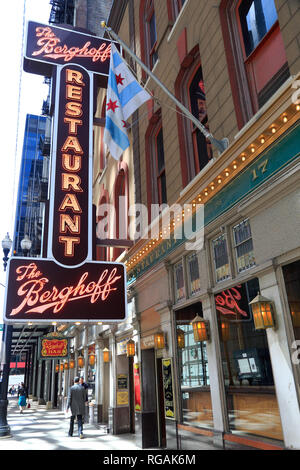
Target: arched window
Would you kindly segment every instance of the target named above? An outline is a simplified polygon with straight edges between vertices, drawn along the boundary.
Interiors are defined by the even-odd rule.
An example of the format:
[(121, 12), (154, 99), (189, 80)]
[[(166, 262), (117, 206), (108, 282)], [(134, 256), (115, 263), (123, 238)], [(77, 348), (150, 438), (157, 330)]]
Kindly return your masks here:
[[(175, 92), (177, 97), (208, 130), (208, 120), (206, 106), (205, 90), (201, 65), (198, 47), (195, 47), (186, 57), (182, 62), (181, 68), (175, 84)], [(182, 170), (183, 186), (185, 186), (199, 173), (213, 156), (211, 144), (205, 137), (201, 131), (189, 120), (178, 113), (177, 120), (178, 118), (179, 135), (181, 166)]]
[(186, 0), (171, 0), (172, 4), (173, 12), (173, 16), (174, 20), (176, 20)]
[(282, 84), (286, 81), (290, 74), (283, 41), (279, 25), (276, 7), (274, 0), (222, 0), (220, 7), (221, 22), (228, 66), (230, 70), (231, 87), (237, 115), (238, 123), (240, 128), (261, 108)]
[[(156, 20), (153, 0), (141, 0), (140, 7), (140, 25), (141, 47), (141, 51), (142, 59), (151, 70), (153, 68), (158, 58), (157, 49), (157, 37)], [(143, 76), (145, 76), (144, 73), (143, 71)]]
[[(128, 239), (128, 206), (129, 202), (128, 193), (128, 169), (127, 164), (123, 162), (119, 162), (119, 169), (114, 188), (114, 198), (115, 218), (115, 222), (114, 239)], [(115, 259), (119, 257), (124, 250), (124, 248), (114, 248), (113, 253), (113, 258)]]
[(167, 187), (166, 183), (165, 160), (164, 150), (163, 131), (161, 119), (161, 110), (158, 110), (151, 118), (146, 134), (145, 142), (147, 175), (147, 190), (148, 208), (150, 209), (150, 204), (160, 204), (167, 203)]

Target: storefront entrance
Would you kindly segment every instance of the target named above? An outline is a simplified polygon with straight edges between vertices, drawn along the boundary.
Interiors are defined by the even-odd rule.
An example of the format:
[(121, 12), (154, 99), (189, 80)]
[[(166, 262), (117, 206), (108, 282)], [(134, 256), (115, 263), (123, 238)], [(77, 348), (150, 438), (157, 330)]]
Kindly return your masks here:
[(139, 438), (142, 441), (138, 444), (143, 448), (152, 447), (166, 447), (166, 430), (164, 410), (163, 382), (162, 375), (162, 359), (156, 359), (155, 350), (153, 349), (145, 349), (141, 351), (142, 374), (142, 412), (138, 413), (139, 427)]

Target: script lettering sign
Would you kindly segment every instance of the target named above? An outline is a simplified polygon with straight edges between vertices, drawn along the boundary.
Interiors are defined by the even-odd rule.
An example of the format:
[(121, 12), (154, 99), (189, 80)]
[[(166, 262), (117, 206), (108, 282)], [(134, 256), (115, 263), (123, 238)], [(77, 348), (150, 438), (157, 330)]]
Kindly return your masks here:
[(70, 63), (80, 65), (89, 71), (99, 75), (108, 76), (109, 72), (111, 41), (106, 39), (90, 35), (77, 31), (51, 25), (46, 25), (30, 21), (29, 20), (27, 28), (27, 39), (24, 66), (25, 70), (31, 72), (40, 73), (41, 69), (49, 73), (53, 65), (64, 65)]
[(40, 322), (59, 321), (121, 321), (125, 319), (127, 303), (126, 298), (125, 273), (124, 265), (120, 263), (96, 262), (89, 262), (79, 267), (72, 269), (57, 265), (55, 261), (45, 259), (29, 258), (16, 258), (9, 259), (8, 268), (8, 279), (10, 291), (5, 300), (5, 322), (13, 322), (36, 321)]
[(39, 350), (38, 348), (39, 355), (39, 359), (64, 359), (68, 358), (69, 354), (69, 342), (68, 338), (58, 337), (42, 336), (44, 337), (39, 338)]

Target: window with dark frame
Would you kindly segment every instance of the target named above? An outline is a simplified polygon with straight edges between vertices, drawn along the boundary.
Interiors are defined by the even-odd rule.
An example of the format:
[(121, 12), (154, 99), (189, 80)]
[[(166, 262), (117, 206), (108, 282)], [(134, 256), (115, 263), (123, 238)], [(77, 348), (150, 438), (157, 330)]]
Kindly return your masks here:
[(227, 240), (225, 234), (221, 234), (217, 239), (212, 240), (213, 258), (214, 258), (216, 282), (219, 282), (229, 278), (230, 277), (229, 260), (227, 246)]
[(189, 285), (189, 294), (192, 296), (196, 294), (200, 291), (200, 282), (199, 267), (198, 258), (196, 253), (194, 253), (186, 257), (188, 271)]
[(244, 0), (240, 5), (238, 9), (246, 55), (248, 57), (256, 47), (278, 19), (276, 8), (274, 2), (269, 0)]
[(185, 298), (184, 276), (183, 266), (182, 262), (178, 262), (174, 267), (175, 287), (175, 302), (179, 302), (181, 300)]
[(145, 14), (145, 26), (146, 40), (146, 44), (148, 59), (149, 63), (148, 64), (150, 69), (153, 68), (158, 59), (158, 55), (156, 50), (157, 42), (156, 20), (155, 15), (154, 4), (153, 0), (149, 0), (146, 7)]
[[(191, 112), (208, 130), (208, 122), (206, 106), (206, 101), (203, 78), (202, 71), (201, 65), (197, 70), (188, 88), (190, 107)], [(194, 154), (195, 174), (197, 174), (208, 162), (213, 156), (211, 143), (207, 140), (201, 131), (191, 122), (192, 130), (192, 138)]]
[(161, 126), (155, 138), (155, 146), (156, 168), (156, 177), (157, 183), (158, 203), (160, 204), (167, 203), (167, 193), (166, 184), (165, 165), (164, 153), (163, 138), (163, 133)]
[(242, 272), (245, 270), (250, 268), (255, 265), (255, 259), (254, 254), (252, 237), (250, 224), (249, 219), (246, 219), (234, 227), (233, 226), (234, 246), (235, 246), (236, 258), (238, 272)]
[(279, 24), (275, 1), (271, 0), (222, 0), (220, 9), (222, 29), (228, 64), (231, 68), (230, 80), (236, 109), (239, 128), (243, 127), (260, 108), (269, 100), (285, 81), (289, 78), (290, 74), (284, 45)]
[(186, 0), (173, 0), (173, 10), (174, 20), (176, 20)]

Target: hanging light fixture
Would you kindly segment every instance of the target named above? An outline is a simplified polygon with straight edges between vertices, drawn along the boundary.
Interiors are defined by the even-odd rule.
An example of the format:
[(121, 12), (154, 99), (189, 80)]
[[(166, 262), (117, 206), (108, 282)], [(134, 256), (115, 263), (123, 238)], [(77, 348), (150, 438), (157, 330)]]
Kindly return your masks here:
[(58, 373), (59, 371), (59, 364), (56, 364), (55, 368), (55, 372)]
[(67, 370), (68, 370), (69, 367), (68, 362), (65, 362), (64, 365), (64, 369)]
[(78, 366), (79, 368), (83, 368), (84, 366), (84, 359), (82, 355), (81, 354), (78, 358)]
[(202, 318), (197, 314), (196, 316), (191, 323), (191, 324), (193, 328), (194, 338), (195, 342), (209, 341), (210, 337), (209, 321), (205, 320)]
[(275, 328), (275, 323), (274, 306), (272, 301), (264, 297), (259, 293), (249, 304), (252, 310), (253, 317), (255, 328), (256, 330), (260, 329)]
[(178, 348), (182, 349), (185, 348), (185, 333), (182, 329), (178, 328), (177, 331), (177, 342)]
[(228, 321), (221, 321), (221, 332), (222, 340), (223, 342), (227, 342), (230, 338), (230, 326)]
[(109, 349), (105, 348), (103, 350), (103, 362), (105, 363), (109, 363), (110, 361), (110, 353)]
[(131, 338), (126, 344), (127, 357), (133, 357), (135, 354), (135, 343)]
[(161, 331), (158, 332), (154, 334), (154, 339), (155, 349), (161, 349), (165, 348), (165, 336), (163, 332)]
[(74, 369), (75, 365), (75, 362), (72, 358), (69, 362), (69, 369)]
[(289, 304), (292, 320), (293, 326), (296, 327), (300, 327), (300, 302), (290, 302)]
[(96, 358), (94, 353), (91, 353), (89, 356), (89, 365), (93, 367), (95, 364)]
[(63, 372), (64, 368), (64, 366), (62, 362), (60, 365), (60, 371)]

